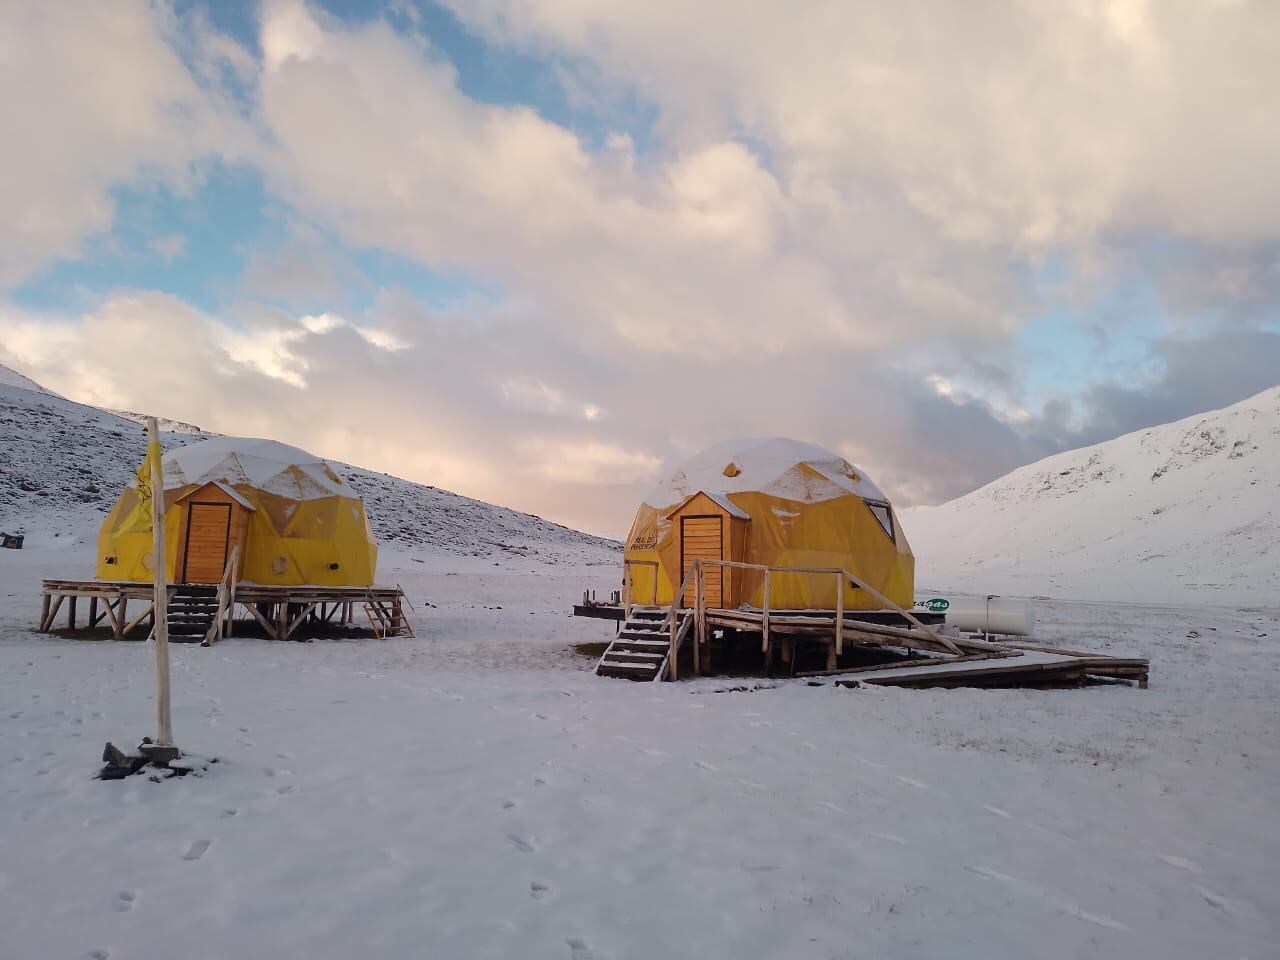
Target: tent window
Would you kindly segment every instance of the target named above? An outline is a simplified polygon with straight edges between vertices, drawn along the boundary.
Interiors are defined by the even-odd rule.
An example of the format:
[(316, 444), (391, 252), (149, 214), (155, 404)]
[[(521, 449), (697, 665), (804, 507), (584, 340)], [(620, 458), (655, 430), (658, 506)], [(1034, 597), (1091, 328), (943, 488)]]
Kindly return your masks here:
[(891, 541), (895, 539), (894, 535), (893, 520), (891, 511), (887, 503), (872, 501), (865, 501), (868, 507), (879, 524)]

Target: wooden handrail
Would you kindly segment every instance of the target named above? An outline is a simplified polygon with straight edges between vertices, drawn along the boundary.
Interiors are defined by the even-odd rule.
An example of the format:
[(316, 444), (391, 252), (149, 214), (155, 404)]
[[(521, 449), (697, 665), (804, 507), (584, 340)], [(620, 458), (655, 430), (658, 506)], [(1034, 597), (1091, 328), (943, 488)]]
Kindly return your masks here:
[(217, 595), (218, 605), (215, 618), (202, 642), (202, 646), (208, 646), (222, 638), (224, 622), (229, 612), (234, 610), (236, 583), (238, 579), (235, 575), (238, 562), (239, 545), (237, 544), (232, 551), (218, 585)]
[[(928, 627), (912, 614), (842, 567), (780, 567), (725, 560), (702, 559), (695, 561), (735, 569), (763, 571), (765, 575), (765, 592), (763, 608), (764, 650), (768, 651), (769, 631), (769, 598), (770, 574), (774, 572), (796, 574), (828, 575), (837, 574), (857, 588), (861, 589), (886, 606), (896, 611), (932, 639), (953, 653), (960, 655), (962, 651), (950, 640)], [(838, 599), (839, 622), (843, 621), (843, 583), (837, 591)], [(841, 639), (839, 627), (837, 633), (837, 643)]]

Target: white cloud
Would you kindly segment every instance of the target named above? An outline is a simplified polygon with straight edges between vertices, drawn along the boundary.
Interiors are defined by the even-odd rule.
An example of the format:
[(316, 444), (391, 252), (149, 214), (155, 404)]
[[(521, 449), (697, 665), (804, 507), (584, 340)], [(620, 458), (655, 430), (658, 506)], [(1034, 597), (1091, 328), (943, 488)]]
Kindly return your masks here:
[(1280, 127), (1274, 121), (1280, 82), (1280, 6), (1267, 3), (1206, 3), (1199, 0), (1010, 0), (985, 4), (848, 2), (836, 0), (742, 4), (732, 1), (624, 0), (607, 4), (564, 3), (559, 0), (446, 0), (458, 17), (493, 40), (571, 59), (634, 89), (657, 104), (662, 132), (682, 143), (702, 143), (738, 129), (767, 144), (778, 172), (790, 184), (838, 201), (879, 182), (956, 240), (1036, 248), (1055, 243), (1088, 244), (1104, 233), (1148, 230), (1219, 240), (1274, 238), (1280, 200), (1275, 184), (1280, 161)]
[[(616, 533), (658, 466), (725, 437), (780, 434), (820, 442), (844, 452), (902, 500), (936, 500), (989, 478), (1071, 434), (1070, 416), (1024, 409), (1015, 334), (1038, 305), (1031, 275), (1059, 245), (1073, 257), (1081, 302), (1106, 294), (1154, 238), (1212, 250), (1213, 284), (1181, 276), (1173, 294), (1193, 305), (1227, 292), (1251, 311), (1273, 298), (1274, 261), (1256, 253), (1275, 238), (1278, 128), (1271, 120), (1277, 65), (1264, 49), (1277, 24), (1271, 8), (1183, 3), (806, 4), (466, 2), (456, 12), (473, 28), (559, 62), (586, 110), (594, 91), (627, 89), (649, 100), (658, 119), (643, 151), (622, 131), (588, 140), (524, 107), (478, 103), (460, 93), (456, 71), (424, 37), (399, 35), (378, 19), (354, 27), (294, 0), (268, 0), (262, 11), (261, 61), (197, 21), (176, 21), (164, 8), (122, 3), (113, 25), (133, 25), (108, 54), (90, 44), (102, 8), (41, 7), (31, 14), (34, 54), (14, 62), (0, 38), (0, 72), (17, 63), (46, 81), (41, 116), (57, 116), (56, 132), (5, 158), (0, 208), (0, 282), (29, 275), (109, 225), (114, 185), (153, 179), (182, 188), (214, 154), (259, 164), (269, 192), (291, 204), (288, 242), (251, 255), (232, 302), (216, 317), (155, 291), (104, 295), (75, 320), (0, 309), (0, 357), (76, 399), (163, 413), (229, 432), (273, 435), (333, 456)], [(404, 290), (375, 290), (354, 264), (359, 248), (380, 249), (500, 292), (431, 310)], [(213, 60), (231, 72), (252, 102), (252, 137), (227, 104)], [(0, 119), (31, 125), (20, 97), (0, 93)], [(69, 80), (82, 68), (96, 76), (101, 95)]]
[(622, 448), (615, 444), (593, 441), (559, 441), (533, 438), (523, 442), (523, 450), (531, 459), (534, 472), (555, 482), (567, 484), (630, 484), (650, 481), (656, 478), (662, 462), (660, 458), (650, 454)]
[[(37, 0), (14, 0), (0, 8), (0, 127), (6, 134), (0, 167), (0, 286), (16, 284), (58, 259), (76, 259), (87, 239), (110, 228), (114, 214), (113, 189), (124, 184), (153, 181), (183, 191), (199, 176), (198, 164), (213, 156), (235, 161), (251, 151), (253, 138), (228, 101), (200, 86), (176, 49), (187, 43), (182, 24), (165, 5), (129, 0), (105, 4), (82, 0), (48, 3)], [(235, 46), (222, 37), (220, 44), (191, 45), (192, 58), (223, 57)]]

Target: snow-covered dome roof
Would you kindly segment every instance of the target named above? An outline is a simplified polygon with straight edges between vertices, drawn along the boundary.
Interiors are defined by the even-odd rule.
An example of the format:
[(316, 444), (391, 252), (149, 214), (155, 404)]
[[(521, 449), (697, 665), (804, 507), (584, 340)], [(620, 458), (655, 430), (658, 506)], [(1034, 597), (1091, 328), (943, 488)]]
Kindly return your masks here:
[[(801, 502), (815, 502), (853, 494), (865, 499), (885, 500), (883, 493), (863, 472), (838, 455), (817, 445), (780, 438), (733, 439), (717, 444), (693, 458), (663, 480), (646, 495), (645, 503), (659, 509), (672, 507), (699, 491), (716, 494), (755, 492)], [(808, 471), (798, 469), (802, 464)]]
[(218, 481), (234, 486), (244, 485), (292, 499), (307, 500), (333, 496), (355, 497), (354, 493), (347, 489), (336, 472), (326, 461), (298, 448), (271, 440), (233, 437), (217, 437), (190, 443), (165, 454), (163, 458), (165, 489), (174, 489), (189, 485)]

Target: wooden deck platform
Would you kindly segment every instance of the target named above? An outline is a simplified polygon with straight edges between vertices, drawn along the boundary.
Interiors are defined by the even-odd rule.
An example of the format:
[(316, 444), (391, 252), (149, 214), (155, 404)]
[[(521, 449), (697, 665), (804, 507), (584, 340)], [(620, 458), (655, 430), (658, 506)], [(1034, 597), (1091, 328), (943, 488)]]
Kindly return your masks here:
[[(401, 587), (339, 587), (314, 585), (270, 586), (241, 581), (234, 586), (228, 619), (233, 630), (237, 611), (245, 615), (240, 620), (257, 622), (271, 640), (304, 637), (308, 625), (354, 625), (357, 604), (369, 613), (372, 628), (378, 636), (393, 635), (410, 630), (403, 609), (405, 598)], [(41, 633), (56, 630), (59, 614), (65, 611), (65, 630), (92, 629), (106, 622), (114, 639), (146, 638), (155, 620), (152, 584), (124, 581), (47, 579), (42, 582), (42, 606), (39, 624)], [(77, 620), (79, 600), (89, 600), (85, 621)], [(188, 585), (176, 584), (169, 587), (170, 602)], [(130, 616), (130, 602), (139, 604)]]
[[(667, 605), (631, 603), (625, 589), (621, 601), (595, 602), (588, 593), (574, 615), (622, 621), (619, 632), (603, 653), (596, 671), (599, 675), (646, 681), (677, 680), (682, 673), (840, 678), (833, 682), (846, 686), (866, 684), (912, 687), (1076, 686), (1091, 682), (1121, 682), (1147, 687), (1150, 664), (1146, 658), (1121, 657), (964, 634), (940, 628), (946, 618), (940, 614), (903, 608), (844, 569), (773, 567), (701, 558), (694, 560), (675, 595), (680, 600)], [(840, 584), (836, 609), (771, 609), (768, 605), (770, 573), (834, 575)], [(731, 609), (706, 602), (704, 566), (759, 570), (765, 574), (764, 607), (739, 606)], [(846, 581), (883, 605), (877, 610), (845, 609), (843, 585)], [(692, 585), (693, 603), (687, 600)]]

